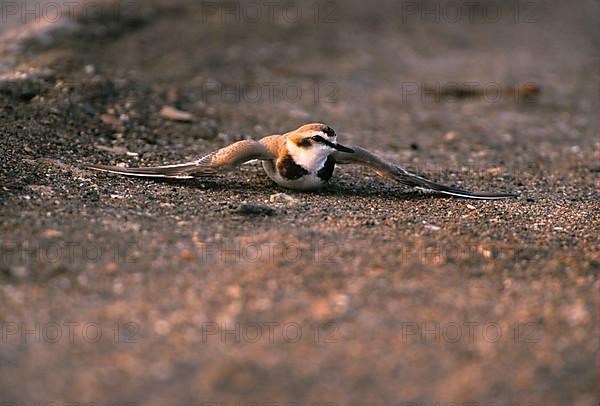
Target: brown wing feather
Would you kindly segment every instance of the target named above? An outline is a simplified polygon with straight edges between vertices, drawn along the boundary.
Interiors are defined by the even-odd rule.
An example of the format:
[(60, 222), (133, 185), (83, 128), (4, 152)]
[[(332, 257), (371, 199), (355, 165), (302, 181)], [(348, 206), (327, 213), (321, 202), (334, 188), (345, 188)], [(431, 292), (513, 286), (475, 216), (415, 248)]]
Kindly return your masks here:
[(474, 199), (502, 199), (516, 196), (512, 194), (483, 192), (476, 192), (440, 184), (429, 180), (415, 174), (409, 172), (398, 166), (383, 159), (363, 148), (356, 146), (347, 146), (355, 151), (354, 153), (349, 153), (337, 151), (333, 154), (337, 164), (358, 164), (367, 166), (375, 170), (379, 175), (390, 177), (403, 184), (408, 186), (421, 188), (453, 196)]
[(213, 152), (203, 157), (196, 161), (177, 165), (140, 168), (124, 168), (115, 166), (97, 165), (88, 165), (88, 168), (108, 172), (130, 176), (186, 179), (190, 178), (211, 176), (217, 173), (231, 170), (244, 163), (254, 159), (267, 160), (276, 159), (271, 149), (277, 140), (264, 140), (271, 137), (266, 137), (259, 141), (246, 140), (237, 142), (229, 146)]

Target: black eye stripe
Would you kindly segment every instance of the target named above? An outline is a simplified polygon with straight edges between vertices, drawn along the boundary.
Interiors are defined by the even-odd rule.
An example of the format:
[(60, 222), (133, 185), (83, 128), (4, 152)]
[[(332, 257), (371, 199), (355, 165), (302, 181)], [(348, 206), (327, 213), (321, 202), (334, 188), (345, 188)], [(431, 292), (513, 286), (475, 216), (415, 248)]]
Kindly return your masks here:
[(310, 147), (311, 145), (311, 143), (310, 139), (306, 138), (305, 138), (301, 140), (296, 144), (300, 147)]

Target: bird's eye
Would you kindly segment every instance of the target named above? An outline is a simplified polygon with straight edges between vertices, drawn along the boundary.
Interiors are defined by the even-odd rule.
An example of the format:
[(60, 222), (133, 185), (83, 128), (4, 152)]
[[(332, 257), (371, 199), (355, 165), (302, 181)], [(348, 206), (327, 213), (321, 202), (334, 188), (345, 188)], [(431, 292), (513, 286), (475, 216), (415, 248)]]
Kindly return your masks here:
[(307, 148), (311, 146), (311, 141), (309, 139), (305, 138), (296, 143), (300, 147), (302, 147)]
[(323, 137), (319, 135), (316, 135), (312, 137), (312, 139), (318, 142), (321, 142), (325, 141)]

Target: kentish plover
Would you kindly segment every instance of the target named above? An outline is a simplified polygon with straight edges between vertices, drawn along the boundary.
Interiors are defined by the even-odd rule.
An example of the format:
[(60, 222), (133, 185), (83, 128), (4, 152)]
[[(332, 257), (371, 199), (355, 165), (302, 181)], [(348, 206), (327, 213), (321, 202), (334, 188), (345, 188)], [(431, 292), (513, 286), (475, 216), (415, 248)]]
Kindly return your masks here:
[(333, 174), (335, 165), (346, 164), (357, 164), (373, 168), (379, 175), (389, 177), (405, 185), (448, 195), (474, 199), (502, 199), (516, 196), (512, 194), (483, 192), (476, 192), (439, 184), (407, 171), (358, 146), (347, 146), (337, 143), (336, 134), (332, 128), (323, 124), (308, 124), (286, 134), (266, 136), (258, 141), (243, 140), (213, 152), (195, 161), (176, 165), (140, 168), (124, 168), (115, 166), (95, 165), (87, 165), (92, 169), (125, 175), (141, 177), (186, 179), (210, 176), (233, 169), (246, 162), (253, 160), (260, 160), (268, 176), (279, 185), (293, 190), (308, 191), (319, 189), (326, 185)]

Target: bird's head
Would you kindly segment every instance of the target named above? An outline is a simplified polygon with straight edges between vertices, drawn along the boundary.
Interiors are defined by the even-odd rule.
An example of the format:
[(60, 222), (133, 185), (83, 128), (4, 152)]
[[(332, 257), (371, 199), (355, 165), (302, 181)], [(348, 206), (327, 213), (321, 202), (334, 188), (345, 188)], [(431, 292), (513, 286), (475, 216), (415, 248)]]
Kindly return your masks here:
[(328, 155), (336, 150), (341, 152), (354, 153), (352, 149), (337, 143), (335, 131), (330, 127), (324, 124), (315, 123), (305, 125), (285, 135), (288, 141), (288, 148), (292, 151), (302, 151), (308, 153), (312, 153), (316, 155)]

